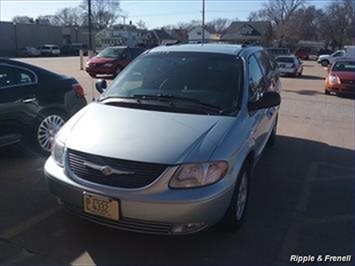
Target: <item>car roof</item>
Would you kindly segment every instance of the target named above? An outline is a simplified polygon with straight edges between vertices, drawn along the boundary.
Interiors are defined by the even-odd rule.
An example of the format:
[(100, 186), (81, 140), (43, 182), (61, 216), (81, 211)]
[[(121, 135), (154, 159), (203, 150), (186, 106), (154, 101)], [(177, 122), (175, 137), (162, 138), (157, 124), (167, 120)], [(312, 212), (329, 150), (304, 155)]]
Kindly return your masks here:
[(245, 47), (241, 45), (227, 44), (182, 44), (182, 45), (160, 46), (154, 48), (148, 51), (148, 53), (165, 52), (197, 52), (212, 53), (216, 53), (232, 55), (238, 55), (242, 50), (253, 49), (260, 49), (260, 47), (252, 46), (254, 47)]
[(38, 74), (42, 74), (49, 75), (58, 77), (62, 76), (58, 74), (40, 67), (30, 64), (20, 61), (2, 57), (0, 57), (0, 63), (12, 65), (20, 67), (27, 68), (34, 71)]

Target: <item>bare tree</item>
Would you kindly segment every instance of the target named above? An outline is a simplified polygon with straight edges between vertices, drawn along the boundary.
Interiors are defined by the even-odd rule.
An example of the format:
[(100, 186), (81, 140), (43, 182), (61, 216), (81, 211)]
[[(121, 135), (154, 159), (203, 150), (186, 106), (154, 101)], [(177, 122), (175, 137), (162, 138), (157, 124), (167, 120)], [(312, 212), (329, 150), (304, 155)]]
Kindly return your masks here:
[[(289, 22), (284, 26), (285, 40), (291, 45), (295, 45), (299, 40), (318, 41), (324, 41), (324, 34), (321, 34), (322, 24), (325, 22), (326, 16), (322, 9), (318, 9), (314, 6), (311, 6), (298, 9), (289, 20)], [(294, 26), (297, 25), (297, 27)]]
[(140, 20), (136, 23), (138, 29), (145, 30), (147, 29), (147, 25), (144, 21)]
[[(93, 26), (98, 29), (103, 29), (111, 26), (116, 22), (119, 17), (121, 12), (119, 0), (94, 0), (96, 1), (91, 1), (92, 21)], [(89, 24), (88, 23), (88, 0), (84, 0), (80, 6), (83, 11), (82, 13), (82, 17), (85, 25)]]
[(65, 26), (77, 26), (81, 24), (80, 11), (80, 9), (78, 8), (65, 8), (60, 10), (56, 13), (55, 17), (52, 18), (52, 23), (56, 25)]
[(266, 19), (272, 21), (276, 27), (276, 30), (279, 36), (279, 46), (283, 46), (285, 35), (285, 29), (290, 19), (298, 9), (304, 6), (307, 2), (307, 0), (267, 0), (264, 5), (264, 7), (259, 14), (262, 19)]
[(36, 21), (47, 21), (49, 25), (58, 26), (60, 26), (57, 16), (53, 15), (42, 15), (37, 17)]
[(344, 44), (348, 43), (352, 43), (354, 36), (354, 5), (353, 1), (345, 0), (335, 0), (326, 7), (327, 12), (327, 19), (324, 26), (324, 32), (331, 40), (332, 45), (334, 50), (337, 47), (342, 48)]
[(30, 17), (26, 16), (16, 16), (12, 18), (12, 22), (17, 23), (24, 23), (28, 24), (30, 23), (34, 23), (34, 19)]
[(211, 27), (218, 33), (222, 33), (229, 27), (232, 22), (230, 19), (224, 18), (217, 18), (207, 23), (207, 26)]
[(201, 21), (197, 20), (192, 20), (189, 22), (179, 22), (177, 25), (178, 28), (188, 31), (192, 30), (193, 28), (197, 26), (201, 26)]

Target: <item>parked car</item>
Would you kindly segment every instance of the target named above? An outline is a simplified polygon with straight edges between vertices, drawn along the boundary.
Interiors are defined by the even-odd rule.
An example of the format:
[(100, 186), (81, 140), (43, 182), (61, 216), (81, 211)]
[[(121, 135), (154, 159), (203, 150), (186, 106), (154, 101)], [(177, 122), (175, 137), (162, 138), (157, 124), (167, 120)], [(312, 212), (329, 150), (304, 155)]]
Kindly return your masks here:
[(100, 52), (94, 57), (87, 62), (86, 67), (86, 71), (90, 76), (95, 77), (99, 74), (106, 74), (115, 76), (119, 73), (133, 60), (138, 56), (146, 50), (142, 48), (132, 48), (125, 46), (117, 46), (115, 47), (110, 47), (106, 48)]
[(80, 50), (84, 51), (83, 52), (83, 55), (87, 56), (88, 54), (88, 48), (86, 44), (82, 44), (78, 43), (79, 44), (73, 43), (75, 44), (64, 45), (61, 49), (61, 53), (62, 55), (73, 56), (77, 56), (80, 54)]
[(295, 52), (295, 56), (303, 60), (317, 60), (318, 57), (317, 54), (318, 53), (317, 48), (313, 47), (304, 47), (297, 49)]
[(275, 59), (279, 67), (280, 74), (285, 75), (290, 75), (294, 77), (299, 77), (302, 75), (303, 69), (302, 63), (299, 59), (299, 58), (293, 55), (289, 55), (291, 56), (279, 56)]
[(325, 94), (335, 93), (338, 94), (350, 94), (355, 95), (355, 62), (354, 58), (343, 58), (345, 59), (340, 59), (335, 62), (331, 67), (327, 74), (325, 81)]
[(33, 57), (40, 56), (41, 54), (41, 52), (37, 49), (33, 47), (26, 47), (19, 49), (16, 53), (17, 57)]
[(0, 138), (0, 147), (18, 143), (23, 140), (27, 143), (32, 145), (38, 151), (44, 153), (49, 153), (51, 149), (53, 139), (56, 133), (66, 120), (87, 104), (84, 95), (84, 91), (78, 81), (73, 78), (57, 74), (32, 65), (13, 60), (0, 58), (0, 123), (1, 127)]
[(318, 58), (317, 62), (321, 64), (321, 65), (325, 67), (334, 63), (337, 59), (342, 58), (354, 57), (354, 49), (348, 48), (348, 50), (339, 50), (330, 55), (320, 55)]
[(60, 54), (60, 50), (58, 46), (54, 45), (46, 44), (48, 45), (43, 45), (43, 46), (39, 48), (40, 52), (42, 56), (59, 56)]
[(225, 229), (236, 230), (243, 220), (249, 192), (249, 178), (266, 145), (275, 139), (280, 98), (280, 82), (277, 71), (264, 49), (260, 47), (244, 47), (236, 45), (210, 44), (202, 45), (193, 45), (161, 46), (148, 51), (139, 57), (120, 73), (107, 90), (104, 80), (97, 80), (97, 89), (103, 93), (97, 102), (92, 103), (71, 118), (57, 135), (51, 157), (46, 161), (45, 170), (50, 190), (67, 208), (92, 221), (126, 230), (149, 233), (166, 234), (186, 234), (200, 231), (221, 221)]

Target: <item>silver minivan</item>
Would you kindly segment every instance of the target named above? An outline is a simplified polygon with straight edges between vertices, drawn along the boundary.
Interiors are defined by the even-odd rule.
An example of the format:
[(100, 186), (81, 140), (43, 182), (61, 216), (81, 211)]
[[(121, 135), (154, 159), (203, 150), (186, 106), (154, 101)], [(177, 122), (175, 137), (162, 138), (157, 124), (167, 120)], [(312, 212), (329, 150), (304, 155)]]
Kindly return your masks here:
[(253, 169), (267, 144), (272, 144), (276, 134), (278, 111), (280, 103), (280, 84), (277, 67), (263, 48), (216, 44), (196, 44), (192, 45), (161, 46), (145, 52), (120, 73), (107, 89), (105, 80), (98, 80), (96, 87), (102, 94), (100, 98), (81, 110), (66, 123), (58, 133), (54, 142), (52, 154), (45, 164), (45, 170), (50, 190), (66, 208), (89, 220), (109, 226), (132, 231), (159, 234), (186, 234), (200, 231), (218, 223), (225, 229), (234, 230), (239, 228), (244, 218), (249, 191), (249, 180)]

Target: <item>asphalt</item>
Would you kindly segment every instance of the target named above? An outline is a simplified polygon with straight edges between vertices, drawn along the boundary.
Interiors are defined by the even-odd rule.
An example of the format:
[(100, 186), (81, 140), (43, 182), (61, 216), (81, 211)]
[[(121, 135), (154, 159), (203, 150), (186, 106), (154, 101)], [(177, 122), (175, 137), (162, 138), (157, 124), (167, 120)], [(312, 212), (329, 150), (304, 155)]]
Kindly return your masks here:
[[(324, 69), (314, 62), (304, 61), (304, 76), (300, 78), (282, 78), (283, 89), (277, 140), (273, 148), (267, 149), (257, 166), (251, 181), (251, 190), (245, 224), (236, 234), (230, 234), (214, 229), (188, 236), (161, 236), (140, 234), (121, 231), (95, 224), (81, 219), (67, 212), (58, 205), (54, 197), (49, 194), (43, 175), (43, 165), (46, 159), (33, 154), (21, 146), (13, 147), (1, 150), (0, 155), (1, 258), (0, 265), (271, 265), (297, 264), (290, 261), (291, 255), (333, 256), (354, 255), (354, 99), (324, 95)], [(94, 81), (83, 71), (79, 70), (78, 58), (50, 58), (25, 59), (35, 64), (46, 67), (55, 71), (74, 76), (86, 87), (88, 100), (92, 99), (92, 85)], [(344, 265), (354, 265), (354, 258), (350, 263), (337, 263)]]

